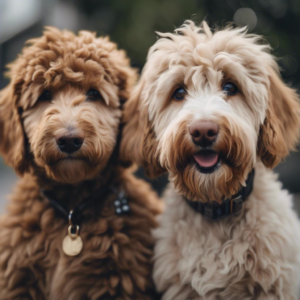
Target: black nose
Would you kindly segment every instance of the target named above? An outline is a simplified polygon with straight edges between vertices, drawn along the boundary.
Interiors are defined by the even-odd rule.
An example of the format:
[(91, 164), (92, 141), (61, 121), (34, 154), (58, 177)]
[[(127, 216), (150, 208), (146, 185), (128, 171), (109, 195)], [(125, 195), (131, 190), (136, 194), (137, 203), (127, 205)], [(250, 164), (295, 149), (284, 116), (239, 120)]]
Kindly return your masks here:
[(56, 140), (56, 142), (60, 150), (63, 152), (70, 153), (68, 154), (78, 151), (81, 147), (83, 143), (84, 139), (84, 138), (77, 136), (62, 136)]

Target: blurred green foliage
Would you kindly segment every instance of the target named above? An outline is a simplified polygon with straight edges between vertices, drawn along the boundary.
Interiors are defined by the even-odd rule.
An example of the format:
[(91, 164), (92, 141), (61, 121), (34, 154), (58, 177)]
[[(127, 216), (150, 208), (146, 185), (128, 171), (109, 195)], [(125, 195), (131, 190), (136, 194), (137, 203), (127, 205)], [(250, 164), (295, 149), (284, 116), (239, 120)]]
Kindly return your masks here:
[(236, 0), (115, 0), (62, 0), (76, 6), (86, 18), (85, 29), (96, 31), (100, 35), (110, 35), (112, 40), (118, 43), (120, 47), (126, 49), (133, 65), (142, 68), (149, 48), (155, 41), (155, 31), (172, 31), (187, 19), (192, 19), (198, 24), (205, 18), (211, 26), (224, 26), (227, 22), (239, 21), (239, 25), (247, 25), (247, 15), (243, 15), (243, 8), (250, 8), (253, 12), (252, 17), (256, 22), (252, 32), (264, 35), (274, 49), (274, 54), (280, 58), (279, 63), (282, 68), (282, 74), (287, 81), (291, 81), (300, 90), (300, 70), (299, 66), (300, 60), (300, 0), (254, 0), (250, 1)]
[(142, 67), (144, 63), (149, 47), (156, 41), (155, 31), (173, 31), (176, 27), (181, 25), (185, 20), (190, 18), (194, 15), (198, 16), (199, 22), (204, 16), (203, 1), (189, 0), (190, 1), (165, 0), (106, 0), (101, 1), (93, 0), (84, 0), (86, 1), (77, 0), (73, 1), (69, 0), (68, 2), (78, 5), (80, 11), (86, 14), (89, 21), (86, 29), (97, 31), (99, 35), (109, 34), (112, 40), (118, 43), (119, 47), (126, 49), (131, 59), (134, 66)]

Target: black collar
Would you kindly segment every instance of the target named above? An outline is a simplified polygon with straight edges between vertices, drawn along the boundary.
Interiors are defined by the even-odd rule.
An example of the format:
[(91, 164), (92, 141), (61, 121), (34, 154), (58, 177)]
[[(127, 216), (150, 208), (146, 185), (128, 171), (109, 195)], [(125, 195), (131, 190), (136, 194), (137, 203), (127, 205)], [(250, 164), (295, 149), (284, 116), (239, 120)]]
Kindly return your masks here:
[(61, 216), (68, 220), (69, 218), (69, 222), (73, 224), (80, 225), (82, 221), (82, 215), (85, 210), (89, 207), (95, 209), (97, 204), (100, 205), (104, 203), (104, 201), (111, 192), (110, 186), (108, 186), (98, 191), (90, 197), (85, 199), (71, 209), (71, 210), (62, 203), (56, 200), (51, 190), (41, 190), (41, 194), (46, 198), (53, 208), (55, 208), (57, 212), (59, 212)]
[(246, 186), (242, 187), (239, 192), (229, 199), (227, 199), (220, 204), (217, 202), (206, 203), (202, 203), (199, 201), (192, 201), (185, 198), (186, 202), (197, 212), (212, 220), (218, 220), (230, 215), (236, 214), (240, 212), (242, 208), (243, 203), (248, 197), (252, 191), (253, 187), (253, 183), (255, 172), (254, 168), (249, 174), (246, 182)]
[(48, 190), (41, 190), (42, 195), (46, 198), (53, 207), (60, 213), (62, 217), (69, 221), (69, 224), (73, 226), (81, 224), (83, 220), (82, 215), (87, 208), (94, 209), (99, 208), (101, 209), (106, 199), (111, 193), (115, 193), (114, 203), (115, 213), (118, 215), (122, 215), (130, 213), (130, 208), (128, 204), (128, 200), (125, 191), (122, 189), (117, 189), (111, 186), (106, 186), (94, 194), (90, 197), (85, 199), (71, 210), (70, 210), (61, 203), (54, 199), (52, 192)]

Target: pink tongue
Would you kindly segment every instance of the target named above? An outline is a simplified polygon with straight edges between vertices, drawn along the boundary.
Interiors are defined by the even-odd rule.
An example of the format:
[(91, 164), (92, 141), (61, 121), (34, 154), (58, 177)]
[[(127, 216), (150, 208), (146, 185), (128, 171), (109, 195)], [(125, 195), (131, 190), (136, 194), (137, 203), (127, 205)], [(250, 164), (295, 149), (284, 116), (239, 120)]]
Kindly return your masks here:
[(194, 157), (196, 161), (199, 165), (201, 167), (203, 167), (208, 168), (213, 166), (217, 163), (218, 159), (218, 155), (216, 152), (210, 151), (205, 151), (201, 152), (196, 155), (194, 155)]

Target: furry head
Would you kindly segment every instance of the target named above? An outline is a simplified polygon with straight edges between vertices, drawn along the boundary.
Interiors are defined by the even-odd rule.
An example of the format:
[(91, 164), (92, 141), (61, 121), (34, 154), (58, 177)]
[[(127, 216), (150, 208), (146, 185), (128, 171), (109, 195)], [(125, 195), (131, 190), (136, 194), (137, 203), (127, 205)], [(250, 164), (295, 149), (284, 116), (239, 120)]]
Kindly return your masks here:
[(212, 200), (220, 202), (236, 193), (241, 187), (257, 160), (261, 160), (269, 168), (275, 167), (295, 146), (298, 139), (300, 121), (300, 111), (298, 97), (295, 91), (285, 85), (279, 77), (278, 67), (273, 56), (269, 53), (270, 47), (262, 43), (259, 36), (247, 33), (245, 28), (235, 28), (229, 27), (213, 33), (204, 21), (199, 28), (192, 21), (187, 21), (173, 33), (158, 33), (159, 40), (150, 48), (146, 64), (139, 82), (125, 108), (125, 126), (122, 144), (123, 157), (129, 160), (135, 160), (146, 168), (149, 174), (154, 176), (167, 170), (171, 181), (175, 184), (177, 191), (190, 199), (205, 202)]
[(104, 169), (112, 154), (118, 134), (121, 116), (120, 103), (128, 98), (130, 88), (134, 84), (136, 77), (135, 71), (131, 68), (124, 52), (116, 49), (116, 45), (107, 38), (96, 38), (95, 34), (85, 31), (81, 31), (78, 36), (68, 31), (62, 31), (48, 27), (41, 38), (30, 40), (17, 60), (9, 66), (10, 84), (0, 92), (0, 152), (8, 164), (14, 167), (17, 172), (21, 174), (33, 167), (45, 173), (47, 177), (63, 183), (75, 183), (92, 177), (99, 172)]

